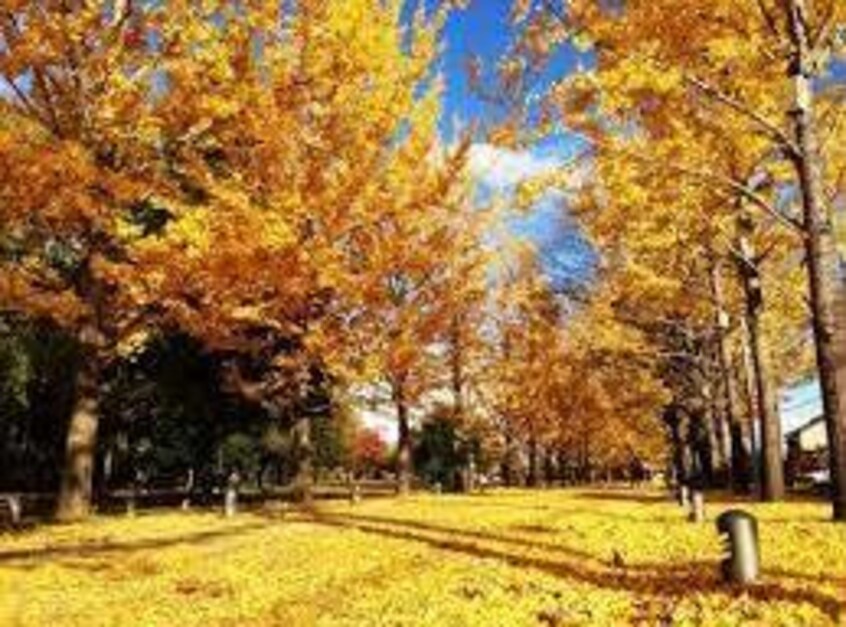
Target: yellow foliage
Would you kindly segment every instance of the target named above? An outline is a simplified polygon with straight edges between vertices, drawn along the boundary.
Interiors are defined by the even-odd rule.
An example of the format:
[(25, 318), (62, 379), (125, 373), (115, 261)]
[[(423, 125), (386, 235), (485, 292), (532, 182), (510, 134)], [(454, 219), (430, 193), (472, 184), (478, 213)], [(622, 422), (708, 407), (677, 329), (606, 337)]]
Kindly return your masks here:
[(137, 518), (98, 518), (81, 525), (41, 528), (16, 535), (0, 536), (0, 624), (20, 626), (54, 624), (70, 627), (96, 625), (327, 625), (604, 625), (672, 623), (682, 625), (834, 625), (845, 616), (846, 530), (826, 521), (825, 506), (815, 503), (741, 504), (760, 519), (763, 579), (745, 590), (720, 582), (721, 541), (711, 522), (723, 510), (735, 504), (720, 499), (707, 504), (707, 524), (688, 524), (683, 511), (660, 493), (597, 489), (582, 491), (496, 492), (469, 497), (419, 496), (401, 500), (374, 500), (354, 507), (344, 504), (324, 504), (310, 514), (292, 511), (245, 514), (229, 521), (214, 513), (143, 515)]

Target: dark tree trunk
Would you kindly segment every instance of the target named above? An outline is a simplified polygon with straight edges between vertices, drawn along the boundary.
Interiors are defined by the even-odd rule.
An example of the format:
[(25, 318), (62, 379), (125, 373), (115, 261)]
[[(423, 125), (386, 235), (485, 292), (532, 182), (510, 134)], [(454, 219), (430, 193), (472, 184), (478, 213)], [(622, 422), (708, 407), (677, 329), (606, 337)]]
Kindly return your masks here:
[(685, 457), (685, 444), (682, 436), (681, 423), (681, 416), (677, 407), (671, 406), (666, 409), (664, 413), (664, 419), (669, 431), (669, 436), (672, 453), (672, 464), (675, 481), (678, 487), (686, 485), (688, 481), (688, 475)]
[(540, 470), (539, 449), (537, 441), (534, 437), (531, 437), (528, 444), (529, 464), (527, 482), (529, 487), (537, 487), (540, 480)]
[(67, 434), (65, 457), (58, 498), (56, 516), (60, 521), (71, 521), (83, 519), (90, 514), (92, 504), (93, 482), (99, 418), (98, 398), (99, 394), (99, 362), (94, 354), (84, 356), (80, 362), (76, 375), (76, 396)]
[(296, 500), (304, 504), (310, 504), (313, 499), (313, 485), (314, 481), (313, 470), (313, 448), (311, 440), (311, 420), (306, 416), (298, 416), (294, 425), (293, 431), (295, 448), (295, 454), (297, 462), (297, 472), (294, 483)]
[(544, 477), (544, 481), (547, 487), (553, 485), (556, 479), (556, 461), (554, 452), (547, 447), (544, 452), (544, 461), (543, 465)]
[(412, 445), (407, 400), (405, 396), (404, 382), (400, 380), (394, 384), (394, 400), (397, 412), (398, 428), (397, 469), (397, 493), (404, 495), (410, 493), (412, 473)]
[(687, 440), (691, 458), (691, 462), (688, 466), (688, 484), (700, 490), (712, 483), (713, 473), (713, 462), (711, 446), (711, 438), (709, 432), (709, 421), (706, 411), (699, 409), (692, 413), (689, 423)]
[(757, 440), (756, 425), (758, 421), (759, 411), (757, 406), (755, 373), (749, 345), (749, 337), (747, 321), (745, 316), (741, 319), (742, 335), (742, 349), (740, 369), (743, 373), (743, 401), (745, 413), (742, 431), (746, 434), (744, 442), (748, 446), (749, 456), (748, 476), (750, 489), (759, 486), (760, 478), (760, 453)]
[(569, 478), (567, 470), (568, 468), (568, 457), (564, 450), (559, 450), (556, 454), (556, 478), (560, 481), (562, 486), (566, 486), (569, 482)]
[(755, 227), (747, 215), (740, 220), (742, 260), (739, 261), (746, 303), (746, 324), (751, 360), (754, 373), (755, 391), (761, 429), (761, 498), (765, 501), (774, 501), (783, 499), (785, 492), (782, 452), (782, 436), (780, 418), (777, 411), (775, 395), (769, 370), (769, 366), (760, 337), (760, 313), (763, 306), (763, 295), (758, 262), (752, 248), (750, 236)]
[(804, 223), (806, 262), (808, 267), (809, 291), (817, 361), (828, 439), (834, 520), (846, 521), (846, 392), (838, 386), (846, 386), (846, 372), (837, 373), (846, 367), (845, 363), (838, 363), (838, 339), (842, 343), (846, 339), (836, 332), (835, 310), (838, 292), (844, 290), (843, 281), (839, 280), (831, 212), (827, 204), (823, 180), (822, 157), (817, 130), (813, 79), (818, 71), (816, 64), (817, 51), (812, 46), (813, 34), (809, 32), (808, 11), (805, 0), (783, 0), (787, 13), (792, 56), (791, 70), (795, 89), (792, 115), (796, 144), (793, 159), (801, 191)]
[(506, 427), (504, 437), (504, 453), (501, 466), (501, 470), (504, 484), (506, 487), (510, 487), (514, 485), (514, 476), (513, 457), (514, 439), (510, 427)]
[(727, 337), (730, 321), (725, 308), (725, 300), (720, 267), (715, 263), (712, 267), (712, 293), (714, 298), (717, 333), (717, 352), (723, 415), (728, 430), (729, 442), (722, 445), (728, 446), (728, 455), (730, 462), (727, 468), (730, 485), (735, 492), (749, 492), (749, 450), (741, 415), (737, 383), (732, 366), (731, 348)]
[(451, 351), (450, 356), (451, 384), (453, 400), (453, 417), (456, 427), (460, 428), (463, 422), (464, 414), (464, 376), (463, 359), (464, 359), (461, 327), (462, 323), (461, 317), (457, 315), (453, 317), (451, 328)]
[(712, 297), (714, 306), (715, 336), (715, 345), (714, 350), (716, 371), (715, 382), (716, 386), (715, 403), (719, 422), (717, 431), (719, 451), (729, 485), (734, 486), (735, 462), (731, 436), (737, 414), (737, 394), (735, 382), (731, 369), (730, 347), (726, 337), (730, 326), (730, 319), (726, 307), (720, 265), (714, 260), (710, 269)]
[[(709, 413), (711, 420), (711, 427), (712, 441), (711, 445), (714, 469), (714, 476), (715, 482), (725, 485), (730, 484), (731, 452), (730, 437), (728, 423), (724, 413), (720, 391), (721, 384), (720, 380), (715, 380), (714, 392), (710, 398)], [(715, 368), (713, 374), (715, 378), (719, 376), (719, 371)]]

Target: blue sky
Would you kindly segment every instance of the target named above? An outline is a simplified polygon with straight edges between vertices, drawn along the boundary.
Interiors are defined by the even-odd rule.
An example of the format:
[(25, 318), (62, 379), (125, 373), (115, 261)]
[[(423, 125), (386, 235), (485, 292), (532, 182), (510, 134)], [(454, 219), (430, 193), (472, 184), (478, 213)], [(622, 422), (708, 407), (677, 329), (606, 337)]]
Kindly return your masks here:
[[(472, 56), (478, 56), (489, 69), (508, 51), (513, 39), (513, 25), (510, 17), (512, 0), (471, 0), (467, 9), (454, 11), (445, 31), (446, 47), (442, 69), (447, 82), (446, 109), (448, 122), (457, 117), (463, 120), (484, 120), (493, 111), (484, 103), (469, 89), (465, 71), (467, 59)], [(540, 84), (541, 88), (552, 78), (565, 74), (576, 66), (580, 57), (573, 49), (563, 49), (552, 61)]]
[(450, 19), (445, 35), (446, 41), (443, 70), (447, 88), (445, 106), (447, 124), (451, 124), (455, 117), (465, 121), (485, 118), (489, 112), (483, 103), (469, 89), (465, 69), (468, 56), (477, 55), (487, 64), (492, 64), (507, 51), (511, 35), (509, 26), (510, 0), (473, 0), (467, 9), (455, 12)]
[[(471, 121), (484, 122), (496, 114), (470, 90), (465, 72), (467, 57), (477, 55), (489, 67), (507, 52), (511, 39), (510, 9), (512, 0), (472, 0), (467, 10), (454, 12), (446, 28), (446, 49), (441, 70), (446, 81), (444, 133), (447, 137), (453, 135), (455, 122), (466, 124)], [(546, 262), (548, 271), (558, 283), (566, 283), (568, 278), (584, 276), (585, 268), (591, 265), (594, 255), (568, 217), (563, 198), (551, 195), (541, 201), (531, 214), (513, 222), (512, 231), (535, 242)], [(550, 170), (573, 153), (574, 145), (565, 139), (522, 151), (508, 151), (485, 145), (474, 146), (473, 172), (484, 189), (505, 192), (521, 179)], [(823, 413), (817, 380), (812, 380), (782, 390), (779, 407), (785, 432), (800, 426)], [(579, 60), (573, 51), (564, 51), (551, 66), (550, 75), (563, 75), (575, 68)], [(832, 80), (842, 80), (846, 75), (846, 63), (838, 63), (832, 71)]]
[[(447, 25), (445, 36), (445, 49), (441, 69), (445, 82), (443, 133), (446, 138), (453, 137), (456, 131), (474, 122), (482, 126), (494, 120), (499, 112), (473, 92), (468, 83), (466, 68), (469, 57), (478, 57), (486, 69), (491, 70), (508, 51), (513, 39), (513, 30), (510, 16), (512, 0), (472, 0), (467, 9), (454, 12)], [(539, 202), (535, 210), (526, 216), (513, 221), (512, 230), (517, 235), (529, 238), (538, 246), (550, 274), (557, 284), (565, 284), (574, 277), (583, 277), (592, 257), (589, 250), (572, 221), (567, 218), (563, 197), (550, 195)], [(572, 156), (577, 146), (566, 138), (556, 138), (537, 146), (520, 150), (509, 150), (488, 145), (480, 140), (471, 153), (471, 167), (484, 193), (492, 191), (506, 193), (522, 180), (551, 170)], [(564, 75), (576, 66), (578, 59), (574, 52), (565, 50), (554, 59), (540, 84), (541, 88), (552, 79)]]
[(822, 415), (823, 411), (819, 385), (815, 378), (798, 384), (782, 391), (779, 401), (779, 408), (783, 426), (786, 432), (801, 426)]

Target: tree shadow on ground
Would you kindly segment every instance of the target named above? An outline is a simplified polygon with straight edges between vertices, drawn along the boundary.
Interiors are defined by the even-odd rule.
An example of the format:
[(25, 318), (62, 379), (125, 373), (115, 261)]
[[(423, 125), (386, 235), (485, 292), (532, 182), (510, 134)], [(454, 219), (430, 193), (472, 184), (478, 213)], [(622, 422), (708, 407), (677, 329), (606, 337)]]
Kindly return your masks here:
[[(547, 504), (527, 505), (506, 502), (502, 502), (502, 494), (483, 493), (470, 495), (461, 495), (463, 505), (474, 507), (506, 509), (514, 511), (551, 511), (555, 509), (552, 505)], [(495, 501), (489, 500), (493, 498), (497, 499)]]
[(580, 499), (599, 501), (624, 502), (643, 504), (661, 504), (659, 503), (671, 504), (674, 502), (670, 495), (633, 491), (629, 491), (619, 488), (610, 488), (606, 490), (579, 490), (575, 495)]
[[(447, 535), (451, 537), (460, 537), (470, 541), (474, 540), (511, 545), (531, 550), (553, 553), (558, 553), (570, 558), (605, 564), (602, 560), (591, 553), (555, 543), (536, 541), (510, 535), (494, 533), (472, 529), (464, 529), (398, 518), (362, 515), (358, 514), (329, 514), (315, 510), (309, 513), (310, 520), (323, 524), (337, 521), (368, 525), (374, 530), (382, 529), (386, 527), (398, 527), (403, 529), (416, 531), (424, 534)], [(420, 538), (427, 538), (421, 534)]]
[[(495, 534), (379, 517), (313, 512), (310, 518), (317, 524), (344, 529), (351, 529), (388, 538), (422, 543), (437, 549), (477, 558), (498, 560), (521, 569), (532, 569), (564, 580), (588, 584), (600, 588), (656, 597), (684, 598), (693, 594), (711, 593), (734, 597), (744, 596), (760, 602), (782, 602), (813, 605), (837, 623), (844, 609), (842, 601), (834, 596), (804, 587), (787, 587), (778, 582), (765, 582), (745, 587), (731, 586), (723, 583), (719, 576), (719, 565), (714, 561), (699, 561), (676, 565), (663, 563), (641, 565), (633, 567), (610, 564), (589, 553), (558, 546), (527, 542), (520, 538), (508, 538)], [(545, 550), (560, 557), (519, 554), (493, 545), (509, 544)]]
[(109, 539), (93, 539), (89, 541), (51, 546), (44, 546), (6, 550), (0, 550), (0, 567), (11, 567), (29, 569), (42, 565), (43, 561), (59, 558), (90, 558), (143, 551), (162, 549), (182, 544), (199, 545), (264, 529), (273, 524), (270, 520), (232, 525), (224, 528), (170, 536), (142, 538), (129, 541), (113, 541)]

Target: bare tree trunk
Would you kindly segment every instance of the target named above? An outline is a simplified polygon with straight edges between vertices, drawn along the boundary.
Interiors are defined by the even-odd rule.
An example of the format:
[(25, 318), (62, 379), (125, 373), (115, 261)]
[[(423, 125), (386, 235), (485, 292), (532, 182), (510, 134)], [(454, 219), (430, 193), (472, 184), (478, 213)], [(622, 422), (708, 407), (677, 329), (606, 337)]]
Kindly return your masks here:
[(462, 321), (459, 315), (455, 315), (452, 320), (450, 336), (451, 344), (450, 360), (451, 374), (451, 384), (453, 400), (453, 417), (456, 427), (461, 428), (464, 416), (464, 357), (461, 328)]
[(756, 432), (756, 425), (759, 412), (757, 405), (755, 375), (749, 342), (748, 326), (745, 315), (741, 320), (742, 336), (742, 350), (740, 358), (741, 365), (740, 369), (743, 373), (743, 390), (745, 413), (742, 425), (745, 432), (744, 444), (748, 446), (749, 454), (748, 480), (751, 488), (759, 485), (760, 475), (760, 458)]
[(782, 451), (782, 438), (780, 418), (776, 409), (775, 392), (773, 388), (767, 360), (761, 343), (760, 332), (760, 312), (763, 306), (763, 297), (761, 281), (758, 265), (749, 237), (754, 227), (748, 216), (743, 216), (740, 221), (741, 237), (741, 249), (744, 258), (740, 261), (746, 305), (746, 326), (755, 381), (755, 391), (761, 428), (761, 498), (765, 501), (781, 500), (785, 493)]
[(688, 465), (688, 482), (691, 486), (701, 490), (712, 481), (713, 470), (711, 444), (711, 438), (709, 432), (709, 420), (704, 407), (698, 407), (690, 413), (687, 436), (687, 441), (692, 463)]
[(842, 281), (838, 281), (837, 261), (832, 224), (832, 214), (827, 204), (823, 179), (822, 158), (817, 131), (813, 79), (817, 73), (816, 56), (808, 26), (808, 11), (805, 0), (783, 0), (787, 14), (792, 53), (792, 74), (794, 81), (794, 105), (791, 113), (795, 134), (796, 148), (792, 155), (801, 190), (805, 236), (806, 263), (808, 267), (809, 289), (818, 370), (828, 437), (834, 520), (846, 521), (846, 393), (837, 386), (846, 384), (846, 372), (838, 374), (838, 365), (842, 371), (846, 365), (838, 362), (837, 338), (843, 341), (836, 332), (835, 307), (838, 292), (844, 289)]
[(554, 453), (551, 448), (546, 447), (544, 451), (543, 472), (544, 482), (546, 487), (550, 487), (554, 485), (556, 478), (556, 462)]
[(742, 436), (742, 428), (738, 413), (738, 398), (736, 382), (732, 372), (731, 349), (727, 337), (730, 321), (726, 308), (720, 266), (715, 262), (711, 268), (711, 287), (714, 304), (717, 350), (717, 365), (718, 369), (722, 420), (720, 445), (727, 462), (726, 467), (729, 483), (735, 491), (740, 485), (742, 471), (741, 467), (744, 454)]
[(99, 370), (98, 361), (95, 355), (87, 355), (80, 362), (76, 375), (76, 397), (67, 434), (65, 458), (58, 499), (56, 517), (62, 521), (80, 520), (88, 516), (91, 510), (93, 487), (93, 475), (95, 459), (99, 418), (98, 396), (99, 392)]
[(297, 468), (297, 474), (294, 482), (295, 496), (298, 501), (306, 505), (310, 504), (313, 499), (313, 449), (311, 439), (311, 421), (308, 416), (301, 415), (296, 418), (293, 430)]
[(672, 450), (672, 464), (676, 482), (678, 489), (687, 484), (688, 476), (684, 451), (685, 444), (682, 435), (680, 412), (676, 406), (669, 406), (664, 413), (664, 419), (669, 431), (669, 437)]
[(514, 439), (510, 425), (506, 425), (504, 436), (504, 453), (501, 465), (501, 469), (504, 485), (511, 488), (514, 484)]
[(410, 493), (412, 472), (412, 465), (411, 436), (407, 401), (405, 397), (404, 381), (400, 379), (394, 383), (394, 401), (396, 406), (398, 423), (397, 476), (397, 490), (399, 494), (404, 495)]
[(713, 371), (714, 385), (714, 392), (711, 396), (709, 406), (709, 413), (712, 423), (710, 430), (712, 435), (712, 440), (711, 444), (715, 477), (715, 481), (722, 484), (730, 483), (731, 451), (728, 422), (725, 416), (720, 392), (721, 380), (718, 369), (714, 367)]
[(531, 436), (528, 444), (529, 452), (528, 486), (533, 487), (537, 487), (540, 481), (539, 458), (539, 449), (536, 437)]

